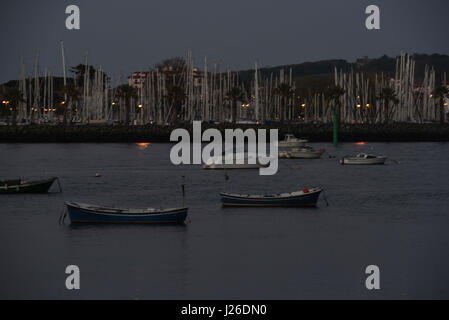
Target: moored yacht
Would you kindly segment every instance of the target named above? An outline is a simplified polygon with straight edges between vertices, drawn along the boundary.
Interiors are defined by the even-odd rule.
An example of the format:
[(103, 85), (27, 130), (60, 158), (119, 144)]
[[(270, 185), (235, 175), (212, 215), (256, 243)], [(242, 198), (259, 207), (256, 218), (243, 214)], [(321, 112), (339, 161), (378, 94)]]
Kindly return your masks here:
[(289, 148), (300, 147), (304, 147), (308, 141), (308, 140), (296, 138), (293, 134), (286, 134), (284, 140), (280, 141), (277, 145), (281, 148)]

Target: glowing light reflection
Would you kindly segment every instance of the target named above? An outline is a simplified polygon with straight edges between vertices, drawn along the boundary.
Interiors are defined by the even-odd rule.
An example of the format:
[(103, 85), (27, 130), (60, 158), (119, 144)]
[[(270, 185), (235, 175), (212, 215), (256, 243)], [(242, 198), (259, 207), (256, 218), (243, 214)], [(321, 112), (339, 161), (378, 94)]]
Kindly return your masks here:
[(136, 144), (140, 150), (146, 150), (144, 149), (148, 148), (149, 145), (151, 145), (151, 143), (136, 143)]

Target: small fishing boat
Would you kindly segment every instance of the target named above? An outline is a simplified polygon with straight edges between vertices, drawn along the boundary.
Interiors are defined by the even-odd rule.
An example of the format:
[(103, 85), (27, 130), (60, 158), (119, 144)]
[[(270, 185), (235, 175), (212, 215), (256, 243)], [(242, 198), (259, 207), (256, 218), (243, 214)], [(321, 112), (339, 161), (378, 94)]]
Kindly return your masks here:
[(324, 149), (316, 150), (311, 147), (307, 146), (299, 148), (294, 148), (289, 151), (283, 151), (279, 152), (279, 156), (280, 158), (293, 159), (319, 159), (321, 156), (325, 151)]
[(364, 153), (360, 153), (353, 157), (351, 156), (346, 156), (341, 159), (340, 162), (343, 165), (383, 165), (387, 159), (387, 157), (380, 155), (375, 155)]
[(140, 209), (126, 209), (85, 204), (73, 202), (64, 203), (67, 208), (71, 223), (183, 223), (187, 216), (188, 208), (156, 209), (152, 208)]
[(270, 195), (247, 195), (239, 194), (221, 193), (221, 202), (224, 207), (230, 206), (245, 207), (281, 207), (285, 206), (298, 207), (312, 207), (316, 206), (319, 196), (324, 189), (317, 187), (309, 189), (306, 188), (300, 191), (289, 193)]
[(223, 169), (257, 169), (269, 166), (270, 157), (266, 157), (258, 156), (257, 154), (247, 153), (230, 153), (223, 156), (218, 156), (209, 158), (203, 166), (204, 169), (218, 170)]
[(295, 135), (290, 134), (286, 134), (284, 140), (279, 142), (277, 147), (284, 148), (304, 147), (306, 147), (305, 146), (308, 141), (308, 140), (303, 139), (299, 139), (294, 136)]
[(57, 181), (59, 182), (58, 178), (52, 176), (52, 178), (36, 181), (24, 181), (20, 179), (4, 181), (0, 181), (0, 194), (13, 194), (34, 193), (36, 194), (47, 193), (54, 182)]

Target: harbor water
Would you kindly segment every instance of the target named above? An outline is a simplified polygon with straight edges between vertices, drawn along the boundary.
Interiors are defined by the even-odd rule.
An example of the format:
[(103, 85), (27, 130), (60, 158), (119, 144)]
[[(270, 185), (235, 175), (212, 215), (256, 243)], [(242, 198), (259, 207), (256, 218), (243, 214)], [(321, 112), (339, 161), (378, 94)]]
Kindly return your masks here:
[[(320, 160), (279, 160), (279, 172), (273, 176), (259, 176), (258, 170), (228, 171), (229, 179), (225, 185), (224, 172), (203, 170), (199, 165), (173, 166), (169, 158), (170, 144), (0, 144), (0, 180), (16, 178), (33, 179), (56, 176), (60, 178), (63, 193), (54, 185), (48, 195), (0, 195), (0, 298), (43, 299), (300, 299), (324, 298), (389, 299), (449, 298), (449, 143), (344, 143), (337, 149), (328, 144), (311, 144), (317, 148), (325, 148), (337, 158), (329, 158), (325, 153)], [(65, 200), (122, 207), (177, 207), (182, 205), (181, 176), (185, 176), (186, 204), (190, 209), (186, 225), (59, 225), (58, 220)], [(230, 192), (250, 194), (291, 192), (320, 185), (325, 189), (329, 207), (321, 196), (317, 208), (221, 208), (219, 194), (225, 188)], [(340, 157), (358, 152), (373, 152), (387, 155), (389, 159), (385, 166), (341, 166), (338, 161)], [(81, 290), (68, 291), (65, 286), (67, 265), (77, 265), (81, 273)], [(374, 264), (380, 268), (380, 290), (367, 291), (365, 268)]]

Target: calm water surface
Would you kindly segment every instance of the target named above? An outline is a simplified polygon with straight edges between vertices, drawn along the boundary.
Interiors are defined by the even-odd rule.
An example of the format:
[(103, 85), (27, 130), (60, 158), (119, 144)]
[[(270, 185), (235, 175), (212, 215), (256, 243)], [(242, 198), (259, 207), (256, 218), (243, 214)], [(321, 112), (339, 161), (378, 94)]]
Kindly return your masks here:
[[(21, 177), (29, 179), (50, 176), (60, 177), (64, 192), (45, 195), (9, 195), (0, 197), (0, 298), (125, 299), (272, 299), (347, 298), (380, 299), (449, 298), (449, 143), (376, 143), (363, 145), (347, 143), (336, 149), (327, 144), (314, 144), (339, 157), (359, 151), (371, 151), (385, 154), (400, 163), (388, 161), (386, 166), (351, 167), (338, 165), (338, 159), (302, 160), (280, 160), (278, 175), (270, 177), (260, 177), (257, 170), (231, 171), (227, 191), (253, 193), (296, 191), (306, 186), (324, 186), (331, 206), (327, 207), (321, 197), (318, 209), (285, 208), (221, 209), (218, 193), (224, 188), (223, 171), (204, 171), (200, 166), (172, 166), (169, 160), (170, 144), (0, 144), (0, 179)], [(66, 200), (129, 207), (169, 207), (181, 205), (181, 175), (186, 175), (186, 202), (190, 208), (189, 220), (185, 226), (113, 225), (58, 226), (58, 217)], [(365, 289), (365, 267), (373, 263), (381, 268), (381, 291), (371, 292)], [(65, 289), (65, 267), (71, 264), (79, 265), (81, 272), (81, 290), (74, 292)]]

